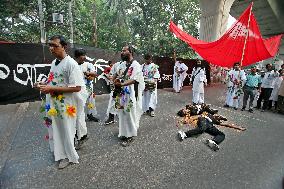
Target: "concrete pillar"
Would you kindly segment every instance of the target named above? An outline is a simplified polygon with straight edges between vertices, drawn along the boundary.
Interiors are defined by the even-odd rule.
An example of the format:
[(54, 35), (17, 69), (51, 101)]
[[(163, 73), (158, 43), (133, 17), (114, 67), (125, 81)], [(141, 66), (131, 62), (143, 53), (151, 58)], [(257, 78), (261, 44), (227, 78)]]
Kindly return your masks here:
[(200, 27), (199, 34), (199, 39), (202, 40), (209, 42), (217, 40), (221, 36), (223, 35), (227, 28), (227, 26), (229, 15), (230, 9), (232, 5), (235, 0), (199, 0), (199, 2), (201, 10)]

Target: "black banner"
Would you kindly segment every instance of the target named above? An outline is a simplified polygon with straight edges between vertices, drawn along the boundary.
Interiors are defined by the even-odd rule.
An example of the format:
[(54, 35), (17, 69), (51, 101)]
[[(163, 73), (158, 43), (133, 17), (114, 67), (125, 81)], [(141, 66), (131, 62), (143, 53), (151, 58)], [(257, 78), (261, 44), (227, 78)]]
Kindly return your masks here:
[[(0, 104), (20, 103), (21, 102), (39, 100), (39, 91), (33, 89), (34, 83), (38, 81), (46, 81), (50, 68), (50, 64), (54, 57), (50, 54), (48, 46), (39, 44), (0, 44)], [(79, 45), (75, 45), (76, 48), (84, 48), (87, 52), (87, 56), (97, 59), (95, 66), (97, 73), (101, 75), (94, 80), (94, 92), (98, 95), (110, 92), (107, 85), (102, 73), (107, 66), (107, 61), (111, 60), (115, 62), (120, 60), (120, 51), (118, 53), (101, 49)], [(159, 67), (161, 77), (158, 83), (158, 88), (172, 88), (172, 78), (174, 65), (174, 61), (172, 58), (162, 57), (154, 57), (154, 61)], [(187, 73), (190, 74), (196, 60), (182, 60), (189, 68)], [(142, 65), (143, 61), (142, 56), (135, 56), (136, 61), (137, 59)], [(69, 48), (68, 54), (73, 57), (74, 49)], [(184, 84), (189, 85), (189, 77), (186, 77)], [(208, 75), (209, 73), (209, 66), (205, 61), (204, 63), (208, 69)], [(210, 81), (210, 76), (206, 78)]]

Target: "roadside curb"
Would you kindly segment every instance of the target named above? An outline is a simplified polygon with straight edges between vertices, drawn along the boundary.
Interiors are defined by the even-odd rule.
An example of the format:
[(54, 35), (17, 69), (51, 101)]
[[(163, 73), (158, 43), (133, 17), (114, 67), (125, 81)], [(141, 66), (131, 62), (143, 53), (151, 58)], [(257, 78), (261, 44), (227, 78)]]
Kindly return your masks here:
[(9, 153), (10, 149), (11, 151), (12, 144), (19, 128), (23, 120), (25, 113), (27, 110), (29, 106), (29, 102), (24, 102), (26, 103), (21, 103), (17, 109), (16, 113), (13, 115), (11, 115), (11, 119), (9, 120), (8, 125), (9, 127), (5, 130), (5, 134), (4, 137), (0, 138), (0, 176), (2, 173), (2, 171), (5, 166)]

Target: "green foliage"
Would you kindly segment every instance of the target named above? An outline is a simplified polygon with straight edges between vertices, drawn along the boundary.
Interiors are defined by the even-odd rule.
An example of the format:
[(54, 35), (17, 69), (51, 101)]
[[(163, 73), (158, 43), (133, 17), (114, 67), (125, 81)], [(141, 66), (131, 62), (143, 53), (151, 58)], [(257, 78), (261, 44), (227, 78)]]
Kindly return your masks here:
[[(189, 58), (194, 56), (194, 52), (189, 48), (187, 44), (176, 38), (168, 30), (168, 26), (170, 19), (181, 26), (185, 31), (196, 37), (198, 36), (198, 30), (197, 25), (200, 13), (199, 9), (198, 0), (122, 0), (75, 0), (72, 8), (74, 31), (74, 42), (80, 44), (97, 46), (98, 48), (109, 49), (119, 52), (125, 43), (132, 44), (137, 47), (137, 51), (142, 54), (150, 51), (153, 55), (166, 56), (171, 56), (175, 48), (179, 57)], [(38, 0), (0, 0), (0, 39), (9, 40), (19, 42), (29, 42), (36, 43), (40, 42), (40, 35), (38, 9)], [(42, 0), (47, 37), (56, 34), (66, 35), (66, 39), (70, 37), (70, 31), (68, 9), (68, 1), (64, 0)], [(64, 17), (64, 24), (62, 25), (51, 23), (53, 12), (60, 12)]]

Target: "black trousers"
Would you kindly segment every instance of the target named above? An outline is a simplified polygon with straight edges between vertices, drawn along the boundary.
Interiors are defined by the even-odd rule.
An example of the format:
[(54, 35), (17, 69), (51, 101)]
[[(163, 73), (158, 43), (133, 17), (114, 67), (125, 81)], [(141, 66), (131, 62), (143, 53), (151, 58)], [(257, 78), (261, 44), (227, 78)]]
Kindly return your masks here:
[(187, 137), (191, 137), (196, 135), (204, 133), (204, 132), (209, 134), (215, 137), (212, 139), (215, 143), (220, 144), (225, 138), (225, 134), (219, 130), (210, 122), (205, 118), (204, 117), (200, 117), (198, 118), (197, 127), (194, 129), (190, 130), (186, 132), (185, 133)]
[(261, 92), (258, 100), (257, 101), (257, 108), (259, 108), (260, 110), (261, 104), (262, 99), (264, 101), (263, 104), (262, 109), (265, 110), (268, 108), (271, 108), (272, 104), (269, 103), (269, 99), (271, 95), (273, 88), (261, 88)]
[(250, 87), (245, 85), (243, 88), (244, 95), (243, 98), (243, 108), (246, 108), (248, 99), (250, 99), (249, 102), (249, 109), (252, 109), (253, 107), (253, 103), (255, 96), (256, 91), (255, 87)]

